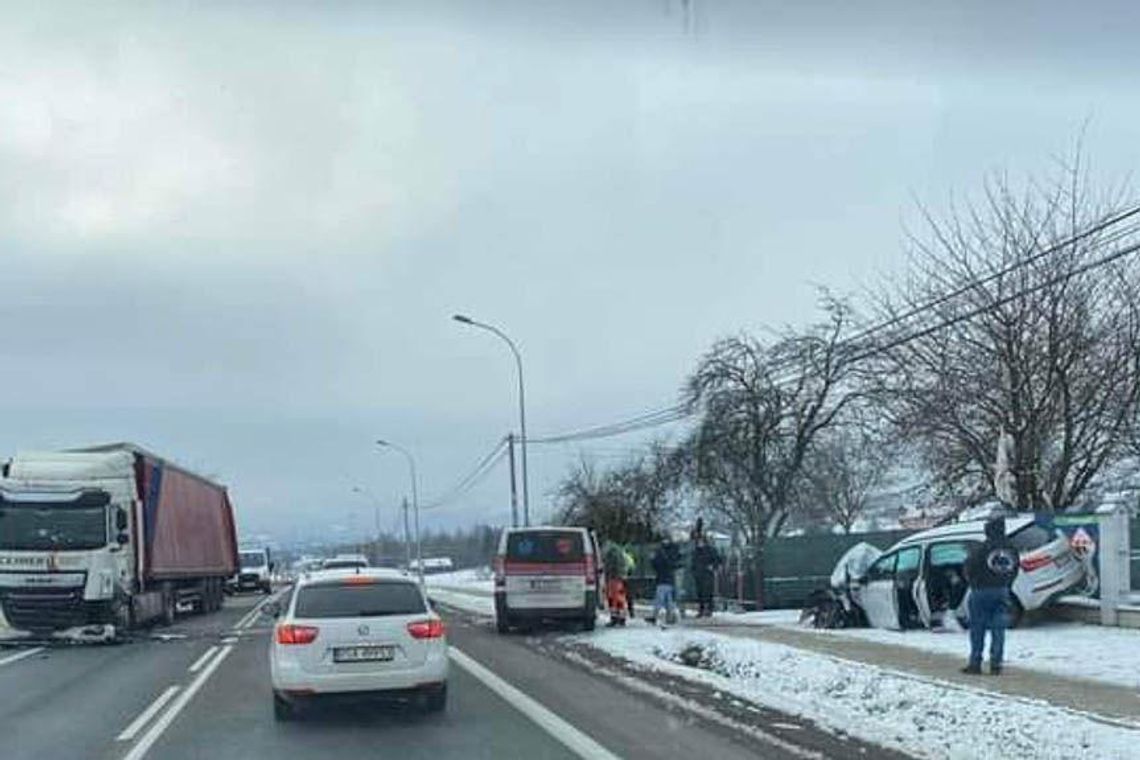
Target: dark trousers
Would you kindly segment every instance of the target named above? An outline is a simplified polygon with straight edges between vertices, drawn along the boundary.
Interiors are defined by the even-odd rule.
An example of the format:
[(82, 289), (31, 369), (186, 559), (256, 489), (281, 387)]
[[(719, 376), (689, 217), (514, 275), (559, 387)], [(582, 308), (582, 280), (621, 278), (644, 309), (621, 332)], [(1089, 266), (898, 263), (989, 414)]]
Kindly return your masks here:
[(1009, 590), (1003, 586), (995, 588), (970, 588), (968, 604), (970, 649), (969, 664), (981, 666), (986, 631), (991, 632), (990, 659), (991, 667), (1000, 667), (1003, 659), (1005, 632), (1008, 622), (1008, 612), (1010, 603)]
[(695, 572), (694, 577), (698, 602), (698, 616), (711, 615), (713, 610), (713, 597), (714, 577), (712, 572)]

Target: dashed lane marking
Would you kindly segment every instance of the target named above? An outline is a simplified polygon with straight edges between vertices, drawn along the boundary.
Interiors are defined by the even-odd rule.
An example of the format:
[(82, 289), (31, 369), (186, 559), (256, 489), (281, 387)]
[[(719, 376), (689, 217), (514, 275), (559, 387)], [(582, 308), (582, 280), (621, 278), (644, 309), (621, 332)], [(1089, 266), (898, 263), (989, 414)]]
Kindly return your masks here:
[(188, 669), (190, 673), (195, 673), (199, 671), (210, 657), (217, 651), (218, 647), (217, 645), (212, 645), (192, 664), (190, 665)]
[(233, 650), (233, 645), (228, 645), (221, 648), (209, 663), (195, 678), (185, 690), (180, 693), (170, 706), (150, 727), (146, 732), (124, 757), (123, 760), (142, 760), (167, 729)]
[(176, 685), (172, 685), (163, 692), (116, 737), (116, 741), (131, 741), (174, 696), (181, 688)]
[(45, 651), (45, 647), (37, 647), (22, 651), (4, 658), (0, 659), (0, 667), (4, 666), (35, 655), (41, 652)]

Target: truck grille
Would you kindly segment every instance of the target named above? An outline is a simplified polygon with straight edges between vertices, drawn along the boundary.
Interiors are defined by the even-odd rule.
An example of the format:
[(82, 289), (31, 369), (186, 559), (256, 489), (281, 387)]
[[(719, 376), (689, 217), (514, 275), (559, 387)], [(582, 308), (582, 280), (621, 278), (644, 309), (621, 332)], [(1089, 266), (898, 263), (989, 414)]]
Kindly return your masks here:
[(61, 630), (87, 624), (87, 613), (83, 600), (83, 589), (37, 589), (33, 591), (20, 590), (5, 591), (0, 598), (3, 608), (4, 616), (12, 627), (33, 632), (41, 632)]

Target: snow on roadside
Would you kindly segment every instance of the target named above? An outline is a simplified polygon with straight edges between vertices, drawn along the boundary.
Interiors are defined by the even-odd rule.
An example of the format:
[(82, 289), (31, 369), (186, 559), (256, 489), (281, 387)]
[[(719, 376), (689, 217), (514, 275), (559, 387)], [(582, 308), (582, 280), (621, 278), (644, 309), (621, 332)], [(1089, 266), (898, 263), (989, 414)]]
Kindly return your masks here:
[(776, 625), (799, 625), (801, 610), (797, 609), (773, 609), (760, 611), (736, 613), (730, 612), (719, 612), (714, 614), (711, 622), (715, 625), (767, 626)]
[(444, 588), (432, 587), (429, 583), (428, 596), (441, 603), (464, 611), (483, 616), (494, 616), (494, 601), (493, 596), (471, 594)]
[(468, 588), (481, 590), (488, 593), (493, 593), (493, 579), (489, 568), (473, 568), (444, 573), (425, 574), (425, 582), (428, 587)]
[[(1074, 678), (1082, 678), (1140, 690), (1140, 631), (1078, 623), (1040, 623), (1008, 631), (1006, 640), (1005, 658), (1008, 665)], [(808, 628), (821, 635), (852, 638), (962, 657), (968, 652), (968, 641), (963, 631), (912, 630), (903, 632), (878, 629), (851, 629), (819, 631)]]
[[(953, 760), (981, 757), (1004, 758), (1025, 757), (1066, 760), (1076, 757), (1131, 758), (1140, 740), (1140, 726), (1132, 729), (1039, 702), (1014, 698), (910, 676), (771, 643), (694, 630), (637, 628), (570, 637), (573, 641), (595, 647), (632, 662), (700, 682), (766, 706), (812, 720), (824, 728), (926, 758)], [(682, 664), (682, 652), (696, 644), (703, 650), (700, 669)]]

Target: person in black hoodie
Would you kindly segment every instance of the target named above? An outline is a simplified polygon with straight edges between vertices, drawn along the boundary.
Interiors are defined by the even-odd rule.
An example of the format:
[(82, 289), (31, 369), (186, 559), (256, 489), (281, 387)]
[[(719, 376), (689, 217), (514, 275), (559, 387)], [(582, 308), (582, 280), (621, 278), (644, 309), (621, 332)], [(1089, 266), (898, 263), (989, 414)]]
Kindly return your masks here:
[(1001, 674), (1006, 624), (1011, 602), (1010, 588), (1019, 570), (1019, 554), (1006, 536), (1004, 519), (999, 517), (985, 523), (985, 541), (972, 549), (965, 562), (965, 574), (969, 587), (968, 605), (970, 649), (969, 662), (962, 672), (970, 674), (980, 674), (986, 631), (990, 631), (990, 674), (997, 675)]

